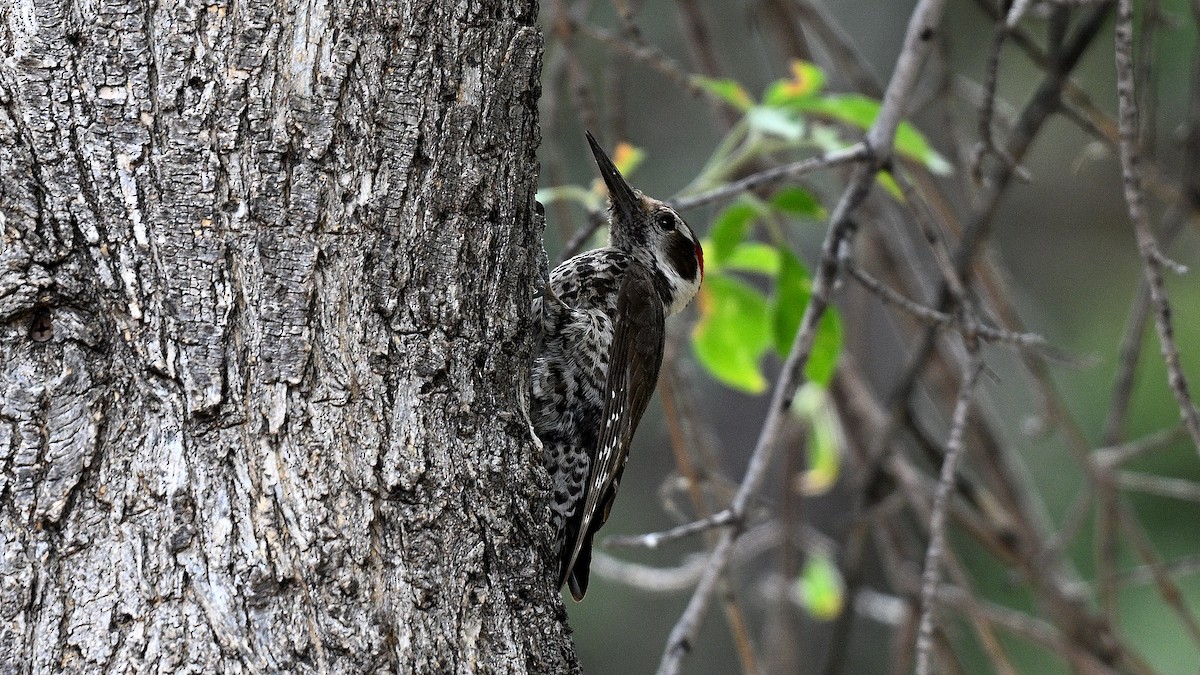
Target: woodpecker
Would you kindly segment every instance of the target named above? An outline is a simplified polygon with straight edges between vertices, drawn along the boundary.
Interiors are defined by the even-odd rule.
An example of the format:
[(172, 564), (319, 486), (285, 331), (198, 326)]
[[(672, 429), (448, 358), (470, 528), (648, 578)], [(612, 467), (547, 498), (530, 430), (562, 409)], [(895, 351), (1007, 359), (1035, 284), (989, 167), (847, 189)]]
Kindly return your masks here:
[(568, 583), (574, 600), (581, 601), (587, 589), (593, 536), (607, 520), (620, 483), (634, 433), (655, 388), (663, 354), (666, 317), (679, 313), (697, 293), (703, 277), (703, 251), (693, 231), (672, 208), (631, 188), (591, 134), (586, 135), (609, 195), (609, 245), (574, 256), (554, 268), (542, 296), (534, 300), (534, 315), (540, 335), (531, 374), (531, 421), (543, 448), (543, 461), (552, 483), (552, 520), (560, 586)]

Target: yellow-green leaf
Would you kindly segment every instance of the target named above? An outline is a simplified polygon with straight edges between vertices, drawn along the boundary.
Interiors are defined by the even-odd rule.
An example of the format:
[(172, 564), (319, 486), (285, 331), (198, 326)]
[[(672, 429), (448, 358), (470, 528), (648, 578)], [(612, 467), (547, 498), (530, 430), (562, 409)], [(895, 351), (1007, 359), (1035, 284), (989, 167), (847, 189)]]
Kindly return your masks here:
[(740, 83), (730, 79), (716, 79), (696, 75), (691, 78), (696, 85), (724, 100), (743, 112), (748, 111), (754, 104), (753, 100)]
[(808, 441), (806, 445), (808, 468), (799, 478), (797, 488), (803, 493), (811, 496), (825, 493), (835, 484), (840, 472), (841, 449), (843, 444), (842, 429), (825, 387), (809, 380), (800, 388), (793, 399), (791, 412), (802, 420), (808, 430)]
[(814, 95), (822, 89), (825, 79), (823, 72), (816, 66), (810, 62), (795, 59), (791, 63), (792, 78), (779, 80), (769, 85), (764, 95), (764, 103), (769, 106), (778, 107), (790, 105), (800, 99)]
[(772, 278), (778, 275), (780, 268), (780, 255), (778, 249), (770, 245), (758, 242), (744, 242), (737, 246), (724, 262), (725, 268), (733, 270), (762, 274)]
[(877, 183), (885, 189), (893, 198), (902, 203), (906, 202), (902, 190), (890, 172), (885, 171), (881, 171), (875, 175)]
[(799, 577), (793, 587), (793, 599), (808, 610), (810, 615), (820, 620), (832, 620), (841, 614), (844, 604), (844, 584), (833, 560), (826, 553), (813, 551), (809, 556)]
[(627, 176), (637, 169), (645, 158), (645, 154), (644, 150), (627, 142), (621, 141), (614, 150), (612, 159), (614, 164), (623, 175)]

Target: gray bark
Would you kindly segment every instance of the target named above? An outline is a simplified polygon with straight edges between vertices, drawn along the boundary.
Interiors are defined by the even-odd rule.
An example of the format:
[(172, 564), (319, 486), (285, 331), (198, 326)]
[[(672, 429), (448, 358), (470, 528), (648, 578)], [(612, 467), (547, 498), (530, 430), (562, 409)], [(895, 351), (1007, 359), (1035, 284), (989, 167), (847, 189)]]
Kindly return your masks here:
[(529, 354), (528, 310), (542, 228), (532, 215), (541, 41), (532, 0), (284, 1), (9, 0), (0, 9), (0, 631), (0, 672), (381, 672), (565, 672), (577, 669), (548, 560), (544, 482), (521, 403)]

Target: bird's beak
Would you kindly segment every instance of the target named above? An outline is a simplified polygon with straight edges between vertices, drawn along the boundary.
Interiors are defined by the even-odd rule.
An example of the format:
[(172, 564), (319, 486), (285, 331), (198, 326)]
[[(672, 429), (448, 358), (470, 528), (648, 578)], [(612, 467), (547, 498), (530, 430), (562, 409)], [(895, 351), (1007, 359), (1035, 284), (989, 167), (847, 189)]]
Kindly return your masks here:
[(601, 175), (607, 187), (613, 207), (625, 222), (632, 222), (639, 207), (640, 201), (634, 190), (628, 185), (613, 162), (603, 150), (590, 132), (585, 132), (590, 146), (593, 153)]

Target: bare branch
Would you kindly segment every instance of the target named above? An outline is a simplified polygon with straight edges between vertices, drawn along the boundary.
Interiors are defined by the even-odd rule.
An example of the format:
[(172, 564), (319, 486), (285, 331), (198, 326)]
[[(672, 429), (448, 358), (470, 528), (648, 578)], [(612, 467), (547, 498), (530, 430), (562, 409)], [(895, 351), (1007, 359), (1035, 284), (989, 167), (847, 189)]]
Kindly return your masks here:
[(1164, 563), (1157, 569), (1149, 565), (1143, 565), (1118, 572), (1118, 581), (1124, 585), (1143, 584), (1152, 583), (1155, 579), (1155, 575), (1161, 571), (1180, 576), (1200, 574), (1200, 555), (1197, 555)]
[(707, 563), (704, 555), (691, 556), (682, 565), (672, 568), (659, 568), (625, 561), (599, 551), (593, 551), (591, 571), (596, 574), (645, 591), (660, 593), (681, 591), (694, 587)]
[(1117, 483), (1121, 488), (1160, 496), (1189, 501), (1200, 502), (1200, 483), (1186, 479), (1140, 473), (1128, 471), (1117, 472)]
[(783, 179), (795, 177), (815, 171), (867, 159), (872, 155), (865, 143), (859, 142), (842, 149), (814, 156), (788, 164), (764, 170), (750, 175), (742, 179), (699, 194), (677, 198), (671, 202), (673, 207), (679, 210), (686, 210), (738, 195), (745, 191)]
[(934, 619), (933, 615), (937, 589), (940, 582), (940, 568), (945, 542), (945, 528), (946, 514), (958, 464), (965, 448), (963, 438), (976, 383), (984, 364), (977, 351), (977, 347), (973, 347), (970, 360), (965, 369), (954, 411), (952, 425), (930, 519), (930, 538), (925, 561), (921, 597), (921, 616), (918, 633), (916, 654), (918, 675), (927, 675), (930, 671), (930, 654), (933, 644)]
[[(963, 325), (960, 318), (938, 311), (909, 299), (859, 268), (849, 259), (843, 263), (848, 274), (874, 293), (882, 300), (907, 312), (929, 325), (944, 328)], [(975, 326), (975, 331), (979, 338), (986, 341), (993, 341), (1023, 347), (1045, 348), (1049, 346), (1044, 338), (1036, 334), (1015, 332), (983, 325)]]
[(1111, 469), (1143, 455), (1163, 449), (1180, 438), (1183, 433), (1181, 426), (1163, 430), (1139, 439), (1118, 445), (1097, 449), (1093, 455), (1094, 460), (1101, 469)]
[[(1028, 173), (1016, 164), (1015, 160), (1002, 148), (996, 144), (993, 135), (993, 120), (996, 100), (1000, 55), (1010, 30), (1009, 23), (997, 22), (995, 27), (986, 65), (981, 109), (977, 125), (980, 139), (972, 154), (970, 166), (971, 177), (976, 184), (981, 183), (983, 162), (988, 155), (994, 155), (1007, 164), (1023, 180), (1029, 180)], [(1017, 11), (1021, 3), (1020, 0), (1013, 5), (1013, 12)]]
[(705, 518), (681, 525), (661, 532), (638, 535), (608, 537), (603, 544), (608, 547), (625, 547), (629, 548), (640, 547), (656, 549), (660, 544), (737, 523), (732, 510), (726, 509)]
[(1132, 51), (1133, 31), (1133, 0), (1118, 0), (1114, 50), (1116, 67), (1122, 173), (1125, 197), (1141, 255), (1143, 259), (1144, 271), (1155, 310), (1155, 321), (1160, 341), (1161, 353), (1168, 370), (1168, 381), (1177, 401), (1181, 417), (1191, 436), (1196, 449), (1200, 454), (1200, 414), (1192, 400), (1187, 379), (1183, 371), (1178, 347), (1175, 341), (1170, 307), (1162, 274), (1162, 267), (1173, 267), (1160, 249), (1150, 226), (1143, 199), (1139, 166), (1138, 129), (1138, 115)]
[(696, 84), (688, 73), (676, 62), (655, 46), (645, 42), (638, 37), (618, 34), (607, 29), (590, 24), (580, 22), (575, 25), (580, 32), (614, 49), (625, 56), (642, 63), (663, 75), (684, 90), (692, 95), (705, 100), (717, 108), (728, 107), (728, 103)]

